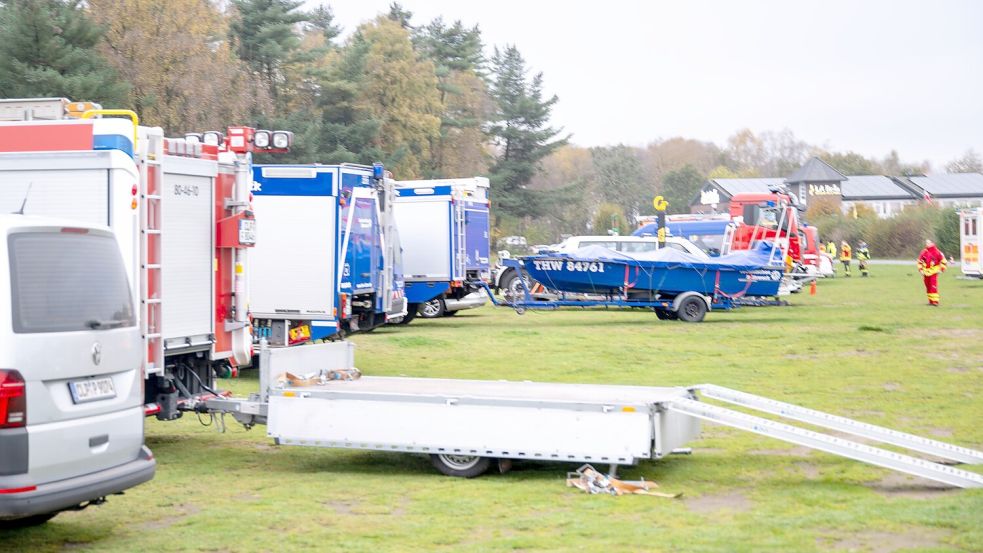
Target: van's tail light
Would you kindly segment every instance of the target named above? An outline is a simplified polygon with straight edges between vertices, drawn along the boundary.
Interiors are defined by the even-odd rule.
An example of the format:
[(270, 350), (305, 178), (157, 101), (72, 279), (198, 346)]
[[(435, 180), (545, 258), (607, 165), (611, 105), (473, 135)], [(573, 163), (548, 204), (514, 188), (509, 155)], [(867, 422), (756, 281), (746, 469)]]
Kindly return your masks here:
[(0, 429), (22, 427), (26, 426), (26, 398), (25, 381), (18, 371), (0, 369)]

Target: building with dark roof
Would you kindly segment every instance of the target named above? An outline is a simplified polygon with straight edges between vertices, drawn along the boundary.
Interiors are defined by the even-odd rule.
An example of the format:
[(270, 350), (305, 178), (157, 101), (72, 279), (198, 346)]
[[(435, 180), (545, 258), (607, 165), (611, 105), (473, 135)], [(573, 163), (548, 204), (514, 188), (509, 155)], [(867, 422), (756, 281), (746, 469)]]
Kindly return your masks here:
[(886, 176), (850, 176), (842, 184), (841, 207), (844, 212), (850, 212), (856, 205), (861, 204), (870, 208), (880, 217), (891, 217), (903, 210), (906, 206), (915, 204), (922, 199), (908, 187), (902, 185), (898, 179), (894, 179)]
[(690, 205), (691, 213), (728, 213), (730, 199), (738, 193), (767, 193), (776, 187), (785, 185), (801, 204), (807, 207), (811, 201), (834, 201), (844, 213), (861, 204), (870, 208), (880, 217), (893, 217), (907, 206), (927, 201), (942, 207), (964, 207), (983, 206), (983, 173), (946, 174), (908, 177), (870, 176), (845, 176), (818, 158), (812, 158), (788, 177), (754, 178), (719, 178), (707, 180)]
[(922, 198), (926, 198), (937, 205), (948, 207), (970, 207), (983, 206), (983, 174), (977, 173), (958, 173), (956, 174), (943, 174), (924, 176), (905, 177), (900, 179), (911, 187), (913, 192)]

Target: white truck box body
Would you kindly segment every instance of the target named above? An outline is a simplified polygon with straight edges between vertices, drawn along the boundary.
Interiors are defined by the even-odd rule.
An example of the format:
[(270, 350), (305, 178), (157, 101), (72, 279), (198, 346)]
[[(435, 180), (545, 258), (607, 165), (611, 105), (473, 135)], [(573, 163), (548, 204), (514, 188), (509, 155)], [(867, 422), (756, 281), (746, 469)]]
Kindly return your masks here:
[(273, 184), (267, 183), (268, 190), (253, 195), (253, 206), (257, 220), (257, 242), (250, 254), (249, 282), (251, 311), (256, 318), (295, 319), (333, 319), (336, 305), (338, 233), (337, 228), (337, 171), (329, 168), (281, 167), (265, 167), (261, 170), (272, 177), (284, 176), (293, 179), (309, 179), (313, 188), (317, 188), (316, 194), (299, 196), (285, 190), (279, 195)]
[(132, 186), (138, 182), (137, 168), (132, 159), (119, 150), (100, 151), (18, 152), (0, 153), (0, 212), (7, 213), (17, 212), (24, 204), (24, 214), (64, 218), (89, 224), (107, 226), (112, 229), (119, 244), (136, 303), (139, 288), (137, 232), (138, 212), (131, 208)]
[(960, 247), (961, 271), (966, 277), (983, 278), (983, 265), (980, 255), (983, 250), (983, 208), (973, 208), (960, 210)]

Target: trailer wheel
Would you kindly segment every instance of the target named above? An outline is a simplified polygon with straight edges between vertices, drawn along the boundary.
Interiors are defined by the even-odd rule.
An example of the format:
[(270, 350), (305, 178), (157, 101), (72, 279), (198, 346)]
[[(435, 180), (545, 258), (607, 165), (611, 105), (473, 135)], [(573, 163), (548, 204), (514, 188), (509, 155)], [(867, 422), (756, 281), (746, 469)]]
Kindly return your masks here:
[(492, 459), (488, 457), (466, 455), (444, 454), (430, 454), (432, 465), (440, 472), (445, 475), (450, 476), (468, 478), (473, 478), (481, 475), (488, 471), (492, 464)]
[[(531, 290), (532, 286), (532, 280), (524, 273), (521, 280), (518, 274), (514, 270), (510, 270), (509, 274), (503, 279), (501, 288), (504, 298), (509, 301), (514, 301), (523, 297), (525, 289)], [(525, 288), (523, 288), (523, 280), (525, 283)]]
[(675, 314), (682, 320), (686, 322), (701, 322), (705, 317), (707, 306), (702, 298), (695, 296), (690, 296), (685, 298), (681, 301)]
[(430, 319), (439, 318), (443, 316), (445, 312), (445, 304), (443, 298), (438, 297), (421, 304), (418, 312), (420, 316), (426, 319)]

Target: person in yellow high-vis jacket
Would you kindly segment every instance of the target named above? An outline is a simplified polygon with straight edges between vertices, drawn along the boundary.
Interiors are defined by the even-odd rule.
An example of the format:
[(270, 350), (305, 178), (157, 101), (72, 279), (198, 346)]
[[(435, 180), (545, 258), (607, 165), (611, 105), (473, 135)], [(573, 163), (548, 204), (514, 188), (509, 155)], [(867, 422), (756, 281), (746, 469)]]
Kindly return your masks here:
[(843, 265), (846, 277), (851, 277), (851, 270), (852, 250), (849, 244), (845, 240), (841, 242), (840, 251), (840, 258), (839, 258)]
[(860, 271), (862, 277), (869, 277), (869, 262), (871, 258), (868, 246), (865, 241), (861, 240), (858, 245), (856, 254)]

